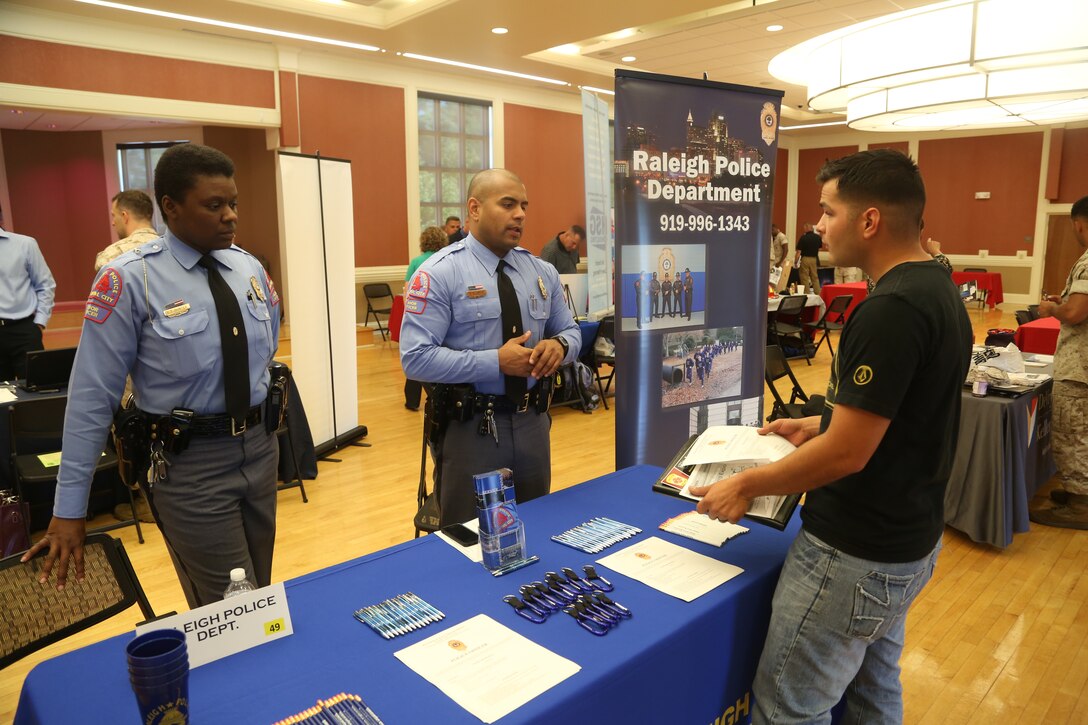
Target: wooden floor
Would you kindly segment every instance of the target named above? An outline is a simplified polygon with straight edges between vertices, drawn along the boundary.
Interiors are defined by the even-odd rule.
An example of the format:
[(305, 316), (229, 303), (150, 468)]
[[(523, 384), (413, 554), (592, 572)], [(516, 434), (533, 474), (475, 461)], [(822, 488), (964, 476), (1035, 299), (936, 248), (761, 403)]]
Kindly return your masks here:
[[(906, 649), (902, 661), (907, 723), (1088, 723), (1088, 650), (1084, 649), (1088, 626), (1088, 533), (1032, 525), (1032, 532), (1019, 535), (1005, 552), (974, 543), (960, 533), (947, 529), (936, 575), (920, 596), (908, 619)], [(344, 449), (341, 463), (320, 462), (318, 479), (306, 484), (310, 502), (303, 505), (297, 489), (280, 492), (274, 579), (284, 580), (411, 539), (420, 450), (421, 414), (404, 409), (398, 354), (395, 343), (370, 344), (368, 333), (361, 333), (359, 350), (359, 422), (368, 426), (370, 447)], [(554, 490), (570, 486), (614, 470), (614, 407), (587, 415), (568, 408), (556, 409), (552, 431)], [(145, 527), (147, 543), (139, 545), (131, 527), (115, 532), (122, 538), (153, 607), (159, 612), (185, 609), (185, 601), (156, 528)], [(24, 676), (38, 661), (131, 629), (141, 617), (136, 608), (33, 655), (0, 672), (0, 723), (11, 722)], [(831, 356), (824, 347), (810, 367), (801, 362), (794, 367), (806, 391), (819, 394), (825, 388)], [(1011, 312), (970, 312), (980, 341), (990, 327), (1016, 327)], [(64, 333), (54, 333), (51, 340), (64, 345)], [(280, 347), (289, 364), (289, 342)], [(63, 697), (64, 685), (57, 682), (58, 697)]]

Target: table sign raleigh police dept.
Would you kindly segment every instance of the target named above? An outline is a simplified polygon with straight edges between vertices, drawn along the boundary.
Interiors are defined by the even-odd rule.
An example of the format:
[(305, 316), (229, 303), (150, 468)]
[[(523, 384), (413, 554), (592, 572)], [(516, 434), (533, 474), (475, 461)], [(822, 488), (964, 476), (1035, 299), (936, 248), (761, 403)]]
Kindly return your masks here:
[(236, 653), (293, 634), (293, 629), (284, 584), (280, 582), (269, 586), (137, 627), (136, 634), (140, 635), (150, 631), (172, 628), (185, 633), (190, 666), (194, 668)]

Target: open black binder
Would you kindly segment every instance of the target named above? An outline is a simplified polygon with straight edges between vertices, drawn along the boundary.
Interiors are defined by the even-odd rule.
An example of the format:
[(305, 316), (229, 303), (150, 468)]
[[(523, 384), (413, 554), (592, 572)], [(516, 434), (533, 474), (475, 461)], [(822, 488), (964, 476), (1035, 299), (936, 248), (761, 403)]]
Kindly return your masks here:
[[(692, 435), (665, 468), (663, 473), (655, 482), (652, 487), (655, 492), (673, 496), (680, 497), (680, 491), (686, 483), (694, 466), (682, 466), (680, 465), (699, 435)], [(784, 531), (800, 501), (802, 494), (790, 494), (785, 496), (774, 517), (767, 517), (750, 514), (746, 514), (745, 518), (754, 522)]]

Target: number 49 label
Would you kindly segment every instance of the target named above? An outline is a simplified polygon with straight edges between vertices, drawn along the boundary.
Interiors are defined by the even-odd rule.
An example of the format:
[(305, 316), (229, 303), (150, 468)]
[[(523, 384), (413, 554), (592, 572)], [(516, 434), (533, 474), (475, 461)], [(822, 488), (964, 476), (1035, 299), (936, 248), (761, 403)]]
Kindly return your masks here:
[(284, 629), (284, 620), (282, 617), (265, 623), (264, 626), (265, 635), (269, 636), (281, 633)]

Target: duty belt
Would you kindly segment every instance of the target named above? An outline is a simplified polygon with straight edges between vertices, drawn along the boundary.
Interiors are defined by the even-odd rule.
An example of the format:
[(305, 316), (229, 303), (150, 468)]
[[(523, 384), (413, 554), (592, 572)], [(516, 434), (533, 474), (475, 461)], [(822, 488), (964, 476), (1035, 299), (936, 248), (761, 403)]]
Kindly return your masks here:
[[(262, 406), (258, 405), (249, 409), (244, 420), (240, 426), (235, 425), (231, 416), (224, 414), (205, 416), (195, 416), (190, 419), (188, 429), (189, 435), (203, 437), (238, 436), (242, 434), (251, 426), (257, 425), (262, 419)], [(160, 416), (149, 414), (150, 427), (152, 431), (159, 430), (166, 431), (168, 436), (175, 421), (169, 416)]]
[[(473, 416), (484, 413), (490, 408), (493, 412), (503, 414), (517, 414), (524, 413), (530, 410), (534, 410), (539, 399), (540, 387), (538, 385), (525, 393), (519, 401), (515, 402), (502, 395), (496, 395), (476, 393), (473, 397)], [(458, 401), (454, 405), (462, 404)]]

